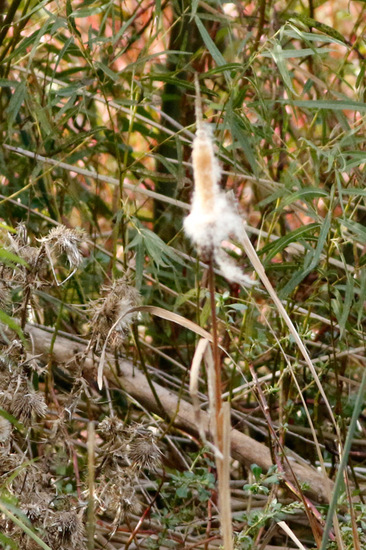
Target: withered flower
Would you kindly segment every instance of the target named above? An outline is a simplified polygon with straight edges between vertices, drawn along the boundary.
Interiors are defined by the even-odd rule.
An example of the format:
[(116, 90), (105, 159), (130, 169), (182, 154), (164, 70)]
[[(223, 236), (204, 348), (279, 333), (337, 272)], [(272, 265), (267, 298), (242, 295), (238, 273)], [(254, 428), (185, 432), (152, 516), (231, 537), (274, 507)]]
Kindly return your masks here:
[(75, 550), (80, 548), (83, 543), (84, 531), (84, 526), (79, 514), (74, 511), (62, 511), (60, 512), (55, 512), (53, 516), (52, 521), (49, 525), (46, 525), (46, 542), (55, 550), (62, 550), (60, 549)]
[[(110, 342), (112, 346), (117, 347), (123, 343), (125, 334), (128, 328), (132, 324), (137, 312), (127, 312), (132, 308), (136, 306), (140, 303), (140, 296), (137, 290), (129, 284), (125, 277), (113, 282), (110, 286), (104, 287), (104, 296), (91, 304), (91, 309), (93, 313), (92, 321), (93, 333), (93, 339), (97, 340), (100, 337), (103, 341), (110, 335)], [(112, 334), (109, 334), (113, 327)]]
[(134, 479), (130, 477), (127, 473), (124, 474), (120, 473), (114, 476), (112, 480), (104, 486), (99, 497), (100, 506), (109, 513), (114, 515), (115, 519), (114, 524), (117, 525), (123, 521), (127, 515), (139, 513), (141, 507), (136, 495)]
[(11, 423), (5, 418), (1, 416), (0, 417), (0, 448), (1, 450), (1, 446), (5, 444), (10, 438), (12, 427)]
[(6, 281), (5, 280), (1, 281), (0, 279), (0, 308), (6, 310), (8, 307), (10, 300), (10, 294), (9, 287)]
[(11, 413), (22, 422), (27, 425), (31, 419), (32, 415), (44, 417), (46, 413), (47, 407), (44, 398), (42, 394), (32, 389), (26, 393), (20, 391), (16, 393), (13, 399), (10, 407), (11, 409)]
[(51, 230), (48, 235), (39, 241), (49, 245), (57, 253), (62, 254), (66, 254), (71, 269), (77, 268), (81, 263), (83, 258), (80, 252), (80, 246), (84, 238), (85, 233), (84, 230), (77, 228), (71, 229), (63, 225), (59, 225)]
[(128, 457), (134, 467), (141, 469), (147, 468), (151, 470), (157, 467), (161, 458), (161, 452), (157, 444), (155, 435), (148, 429), (139, 427), (136, 431), (134, 436), (128, 447)]
[(98, 430), (102, 436), (106, 437), (108, 441), (123, 437), (125, 433), (125, 427), (123, 422), (117, 417), (110, 417), (106, 416), (98, 425)]

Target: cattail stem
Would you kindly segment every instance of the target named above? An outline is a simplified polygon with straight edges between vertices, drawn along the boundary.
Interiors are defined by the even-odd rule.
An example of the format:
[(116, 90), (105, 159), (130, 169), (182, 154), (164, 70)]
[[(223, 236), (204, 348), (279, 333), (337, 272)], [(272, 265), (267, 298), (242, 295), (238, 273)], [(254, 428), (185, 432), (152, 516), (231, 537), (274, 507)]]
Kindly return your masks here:
[[(212, 254), (209, 261), (208, 277), (209, 291), (210, 295), (211, 315), (212, 326), (213, 348), (213, 354), (216, 379), (216, 413), (218, 417), (222, 406), (221, 389), (221, 373), (219, 349), (218, 342), (217, 321), (216, 312), (215, 289), (215, 278), (213, 264), (213, 259)], [(220, 452), (221, 450), (220, 446), (219, 448)]]

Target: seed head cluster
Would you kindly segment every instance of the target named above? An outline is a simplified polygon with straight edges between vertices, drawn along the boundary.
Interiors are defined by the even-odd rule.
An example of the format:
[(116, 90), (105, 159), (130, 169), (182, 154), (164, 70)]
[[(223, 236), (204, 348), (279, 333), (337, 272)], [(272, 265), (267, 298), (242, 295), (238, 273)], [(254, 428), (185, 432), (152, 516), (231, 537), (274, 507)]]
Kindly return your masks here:
[[(104, 342), (109, 335), (109, 342), (112, 347), (117, 348), (121, 346), (125, 339), (125, 334), (136, 316), (136, 312), (129, 312), (129, 310), (140, 304), (140, 296), (138, 292), (125, 278), (122, 278), (103, 288), (103, 297), (95, 301), (91, 305), (92, 319), (91, 323), (92, 327), (92, 339), (96, 341), (100, 340)], [(112, 334), (108, 333), (112, 330)]]
[(157, 444), (156, 437), (151, 430), (140, 424), (134, 424), (127, 426), (119, 419), (115, 417), (105, 417), (103, 421), (99, 424), (98, 431), (104, 442), (101, 448), (101, 470), (103, 482), (99, 484), (97, 489), (99, 506), (104, 511), (114, 517), (117, 524), (130, 514), (137, 514), (140, 509), (140, 505), (137, 494), (139, 472), (146, 469), (153, 470), (160, 464), (161, 452)]

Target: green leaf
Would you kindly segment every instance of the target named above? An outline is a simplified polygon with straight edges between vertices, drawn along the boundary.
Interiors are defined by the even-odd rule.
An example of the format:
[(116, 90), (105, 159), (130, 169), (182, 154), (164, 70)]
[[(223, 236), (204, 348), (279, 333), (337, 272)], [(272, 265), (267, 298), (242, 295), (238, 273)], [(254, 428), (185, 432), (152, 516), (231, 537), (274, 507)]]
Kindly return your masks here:
[(96, 61), (95, 66), (100, 69), (110, 78), (115, 82), (118, 82), (119, 78), (118, 74), (113, 71), (102, 62), (97, 62)]
[(346, 42), (345, 38), (338, 31), (331, 27), (312, 18), (305, 15), (296, 13), (292, 13), (289, 18), (300, 21), (310, 27), (312, 27), (320, 31), (336, 40), (340, 41), (341, 43), (345, 44)]
[(333, 36), (323, 35), (325, 34), (311, 33), (305, 32), (290, 24), (290, 29), (287, 28), (283, 29), (282, 35), (285, 36), (296, 39), (297, 40), (301, 39), (305, 42), (311, 42), (334, 43), (339, 44), (343, 46), (347, 46), (344, 41), (344, 38), (341, 40)]
[(266, 254), (265, 265), (269, 263), (275, 256), (292, 243), (299, 241), (299, 240), (320, 227), (320, 223), (313, 223), (308, 225), (303, 226), (272, 242), (266, 245), (259, 251), (260, 255)]
[(0, 543), (2, 543), (2, 547), (5, 548), (9, 547), (10, 548), (15, 550), (19, 549), (18, 548), (17, 544), (11, 539), (0, 532)]
[(310, 109), (342, 110), (348, 110), (353, 111), (362, 112), (366, 111), (366, 103), (349, 100), (295, 100), (291, 101), (288, 99), (278, 99), (274, 102), (287, 105), (288, 104), (298, 107)]
[(16, 427), (18, 431), (22, 433), (24, 430), (24, 425), (18, 421), (15, 417), (6, 411), (4, 409), (0, 408), (0, 416), (1, 416), (7, 420)]
[(262, 468), (256, 464), (252, 464), (250, 467), (251, 470), (256, 480), (257, 481), (258, 481), (262, 473)]
[(21, 328), (13, 318), (8, 315), (1, 309), (0, 310), (0, 323), (2, 323), (6, 325), (17, 334), (25, 345), (26, 341), (23, 332)]
[(306, 201), (310, 199), (310, 200), (317, 197), (328, 197), (329, 193), (322, 189), (310, 188), (306, 188), (298, 191), (286, 197), (281, 203), (281, 207), (287, 206), (298, 200)]
[(240, 146), (242, 147), (248, 161), (255, 175), (258, 173), (257, 163), (251, 145), (248, 132), (240, 116), (236, 113), (230, 109), (227, 113), (228, 126), (230, 129), (234, 138), (238, 141)]
[[(283, 59), (306, 57), (312, 55), (318, 55), (336, 51), (338, 51), (334, 48), (317, 48), (311, 49), (313, 48), (293, 49), (285, 49), (285, 50), (281, 48), (277, 50), (276, 54), (276, 58)], [(268, 52), (264, 52), (260, 54), (263, 57), (269, 58), (274, 56), (273, 50)]]
[(343, 305), (340, 318), (338, 320), (340, 328), (340, 337), (342, 337), (344, 332), (353, 300), (354, 292), (354, 280), (351, 276), (347, 276), (347, 280), (346, 289)]
[(24, 102), (27, 92), (27, 88), (26, 83), (27, 82), (23, 81), (18, 84), (13, 94), (6, 110), (8, 117), (8, 123), (10, 127), (15, 120), (21, 107)]
[(24, 266), (28, 266), (27, 262), (16, 254), (9, 251), (1, 247), (0, 248), (0, 262), (9, 266), (14, 267), (19, 264), (23, 265)]
[[(195, 22), (203, 40), (213, 59), (218, 66), (222, 66), (226, 65), (226, 61), (217, 47), (210, 36), (207, 30), (203, 24), (200, 18), (196, 15), (194, 18)], [(225, 71), (225, 76), (229, 79), (230, 77), (228, 71)]]
[(294, 90), (291, 77), (289, 71), (285, 62), (282, 48), (279, 42), (276, 42), (273, 49), (270, 53), (274, 60), (278, 68), (281, 75), (286, 86), (294, 95), (298, 95), (296, 91)]
[(108, 3), (107, 3), (103, 5), (97, 5), (90, 7), (88, 7), (77, 9), (68, 15), (73, 17), (74, 18), (83, 18), (88, 17), (92, 15), (96, 15), (105, 11), (108, 6)]
[(281, 298), (287, 297), (311, 272), (315, 269), (319, 262), (322, 251), (329, 232), (332, 214), (330, 209), (329, 211), (321, 227), (321, 228), (316, 248), (311, 252), (309, 252), (305, 258), (305, 261), (310, 261), (309, 265), (306, 268), (305, 265), (298, 271), (294, 273), (294, 274), (288, 282), (280, 292)]
[(349, 219), (344, 219), (340, 220), (340, 223), (344, 226), (356, 236), (356, 240), (363, 244), (366, 244), (366, 230), (365, 226), (361, 225), (361, 224)]

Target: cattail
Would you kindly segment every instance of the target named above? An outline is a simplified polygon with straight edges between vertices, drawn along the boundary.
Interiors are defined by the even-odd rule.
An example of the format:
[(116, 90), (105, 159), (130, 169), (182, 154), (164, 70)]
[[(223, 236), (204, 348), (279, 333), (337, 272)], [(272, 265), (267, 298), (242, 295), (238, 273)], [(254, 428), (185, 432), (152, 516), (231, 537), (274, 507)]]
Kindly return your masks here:
[(220, 188), (219, 184), (221, 176), (220, 166), (215, 154), (212, 133), (208, 125), (202, 123), (202, 115), (198, 81), (196, 77), (196, 109), (197, 127), (196, 136), (193, 142), (192, 160), (194, 179), (194, 189), (191, 212), (184, 222), (184, 228), (186, 233), (197, 247), (200, 252), (215, 259), (226, 278), (231, 281), (246, 285), (256, 284), (250, 278), (243, 274), (240, 268), (236, 266), (226, 253), (221, 250), (221, 244), (223, 240), (227, 239), (231, 236), (240, 240), (243, 232), (243, 222), (239, 214), (234, 200)]

